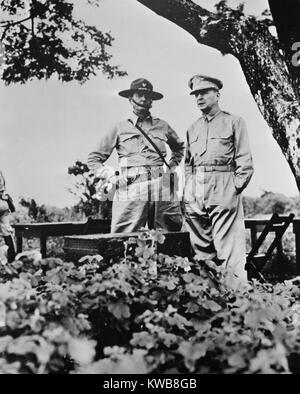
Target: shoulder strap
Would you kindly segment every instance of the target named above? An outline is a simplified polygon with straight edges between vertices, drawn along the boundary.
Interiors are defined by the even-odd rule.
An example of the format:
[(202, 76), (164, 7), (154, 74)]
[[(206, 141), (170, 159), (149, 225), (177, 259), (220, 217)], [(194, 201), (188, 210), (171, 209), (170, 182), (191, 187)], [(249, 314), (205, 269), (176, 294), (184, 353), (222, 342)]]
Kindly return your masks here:
[(168, 163), (166, 161), (164, 157), (161, 152), (157, 146), (146, 133), (141, 127), (136, 124), (134, 126), (134, 124), (131, 119), (128, 119), (128, 120), (134, 127), (140, 131), (140, 132), (151, 144), (160, 157), (168, 168), (170, 169), (170, 167)]

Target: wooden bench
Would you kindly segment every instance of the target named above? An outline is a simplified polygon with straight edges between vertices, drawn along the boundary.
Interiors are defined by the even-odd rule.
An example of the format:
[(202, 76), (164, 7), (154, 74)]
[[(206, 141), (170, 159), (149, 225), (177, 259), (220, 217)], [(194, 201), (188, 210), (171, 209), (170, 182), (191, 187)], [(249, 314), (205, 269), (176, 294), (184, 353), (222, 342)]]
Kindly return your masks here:
[[(69, 222), (43, 223), (31, 223), (17, 224), (13, 226), (15, 230), (17, 245), (17, 253), (22, 252), (23, 238), (36, 237), (40, 238), (41, 251), (43, 256), (46, 256), (46, 245), (47, 237), (52, 236), (62, 236), (66, 235), (108, 233), (110, 232), (110, 221), (98, 219), (93, 221)], [(269, 220), (265, 218), (245, 218), (245, 225), (246, 229), (250, 230), (251, 240), (251, 247), (253, 247), (259, 235), (263, 230)], [(293, 221), (293, 231), (295, 235), (296, 249), (296, 264), (297, 273), (300, 274), (300, 218), (295, 218)], [(280, 241), (277, 247), (277, 253), (282, 253), (282, 245)]]
[(60, 236), (80, 234), (110, 233), (110, 220), (95, 219), (93, 220), (89, 218), (87, 221), (81, 222), (64, 222), (42, 223), (34, 223), (16, 224), (14, 225), (17, 247), (17, 253), (22, 252), (23, 244), (23, 238), (35, 237), (40, 239), (40, 248), (42, 256), (45, 257), (47, 250), (47, 238), (50, 236)]
[[(117, 261), (124, 256), (124, 242), (133, 237), (137, 239), (139, 233), (112, 233), (108, 234), (96, 234), (86, 235), (64, 236), (64, 249), (67, 261), (78, 261), (82, 256), (100, 254), (104, 259), (104, 261), (117, 260)], [(190, 238), (188, 232), (163, 232), (165, 239), (163, 244), (157, 244), (157, 252), (173, 256), (173, 255), (191, 258)]]

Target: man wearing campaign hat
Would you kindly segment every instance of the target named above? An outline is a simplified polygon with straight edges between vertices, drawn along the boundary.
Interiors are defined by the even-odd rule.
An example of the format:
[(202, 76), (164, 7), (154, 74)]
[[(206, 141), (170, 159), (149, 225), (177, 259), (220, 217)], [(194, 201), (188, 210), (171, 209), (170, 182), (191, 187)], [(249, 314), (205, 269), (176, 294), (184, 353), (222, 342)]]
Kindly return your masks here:
[(187, 141), (185, 163), (185, 185), (184, 198), (186, 225), (190, 233), (191, 243), (198, 258), (202, 260), (214, 260), (218, 265), (222, 265), (231, 275), (233, 281), (237, 280), (236, 284), (246, 279), (245, 262), (245, 231), (241, 193), (249, 182), (253, 173), (253, 166), (245, 121), (240, 117), (220, 109), (219, 104), (220, 90), (223, 86), (222, 82), (218, 79), (202, 75), (194, 75), (189, 82), (190, 94), (194, 96), (198, 107), (202, 113), (201, 117), (190, 126), (187, 132)]
[[(167, 122), (151, 115), (150, 111), (153, 101), (162, 99), (163, 95), (153, 90), (153, 86), (147, 79), (139, 78), (131, 83), (130, 88), (119, 92), (120, 96), (128, 99), (132, 107), (132, 114), (126, 119), (113, 126), (101, 139), (95, 150), (88, 155), (88, 166), (101, 179), (106, 178), (116, 185), (112, 211), (112, 219), (111, 232), (133, 232), (143, 227), (154, 228), (163, 228), (170, 231), (180, 230), (182, 223), (182, 218), (179, 201), (175, 199), (171, 189), (172, 182), (168, 182), (166, 175), (166, 166), (170, 171), (170, 175), (174, 175), (174, 171), (184, 156), (184, 144)], [(119, 158), (119, 169), (116, 176), (114, 169), (108, 167), (105, 163), (112, 153), (115, 148)], [(167, 146), (171, 149), (171, 157), (168, 163), (166, 162)]]

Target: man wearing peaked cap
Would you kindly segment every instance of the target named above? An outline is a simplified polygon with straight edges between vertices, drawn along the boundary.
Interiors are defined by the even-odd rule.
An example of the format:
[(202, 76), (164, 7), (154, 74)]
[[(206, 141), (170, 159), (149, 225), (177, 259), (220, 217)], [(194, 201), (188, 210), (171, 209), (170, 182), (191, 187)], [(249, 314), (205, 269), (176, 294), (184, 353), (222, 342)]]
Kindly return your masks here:
[(200, 90), (211, 89), (219, 90), (222, 89), (223, 85), (222, 81), (218, 79), (210, 77), (203, 75), (196, 75), (191, 78), (189, 82), (189, 86), (191, 90), (190, 95), (193, 95)]
[(253, 173), (253, 166), (245, 121), (240, 117), (220, 109), (219, 104), (220, 90), (223, 86), (222, 82), (218, 79), (202, 75), (195, 75), (189, 81), (190, 94), (194, 96), (197, 105), (203, 115), (191, 125), (187, 132), (187, 139), (185, 163), (185, 182), (184, 199), (186, 226), (190, 233), (191, 242), (195, 253), (200, 260), (212, 260), (225, 268), (231, 285), (235, 287), (241, 282), (246, 281), (247, 277), (245, 269), (245, 232), (241, 192), (245, 189), (250, 180)]
[[(136, 231), (143, 227), (154, 228), (161, 228), (172, 231), (180, 230), (182, 223), (182, 217), (179, 201), (175, 198), (171, 201), (171, 182), (168, 183), (168, 176), (165, 165), (173, 172), (183, 158), (184, 152), (184, 144), (167, 122), (151, 115), (152, 102), (164, 98), (161, 93), (154, 91), (153, 86), (149, 81), (143, 78), (138, 78), (131, 83), (130, 88), (119, 92), (120, 96), (128, 99), (132, 109), (132, 114), (126, 119), (116, 124), (100, 138), (100, 142), (94, 151), (88, 155), (88, 167), (101, 179), (109, 180), (110, 185), (114, 185), (114, 198), (112, 210), (112, 219), (111, 232), (115, 233)], [(118, 176), (115, 176), (115, 171), (104, 164), (115, 149), (117, 151), (119, 162)], [(170, 162), (166, 163), (167, 145), (171, 152)]]

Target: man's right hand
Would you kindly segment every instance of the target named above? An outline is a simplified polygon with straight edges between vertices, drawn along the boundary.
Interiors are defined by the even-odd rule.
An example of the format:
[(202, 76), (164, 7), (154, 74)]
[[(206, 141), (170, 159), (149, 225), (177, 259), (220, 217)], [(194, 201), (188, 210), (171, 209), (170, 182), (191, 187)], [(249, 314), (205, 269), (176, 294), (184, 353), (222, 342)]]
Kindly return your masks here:
[(103, 165), (95, 171), (95, 177), (100, 179), (103, 180), (108, 180), (113, 177), (114, 177), (116, 172), (114, 168), (111, 166), (107, 165)]

